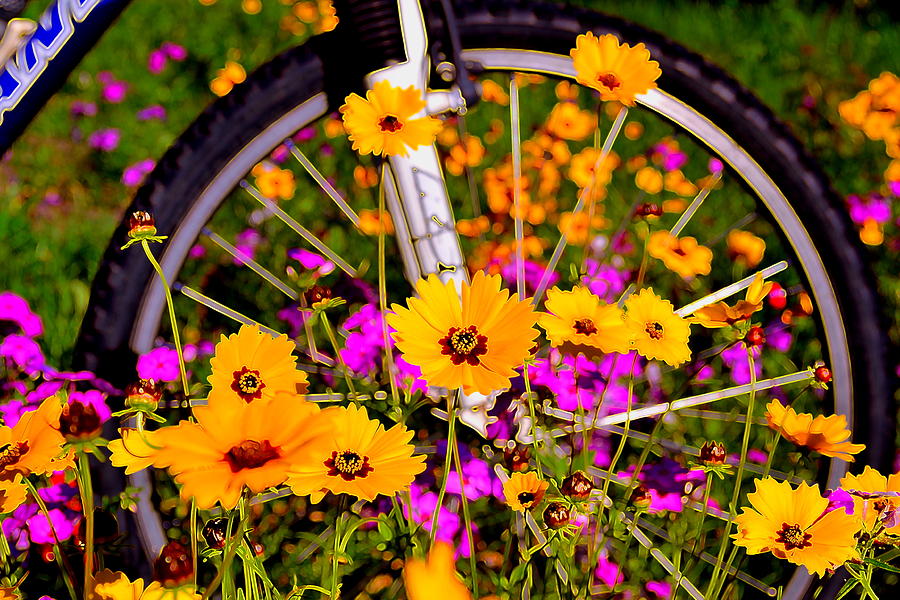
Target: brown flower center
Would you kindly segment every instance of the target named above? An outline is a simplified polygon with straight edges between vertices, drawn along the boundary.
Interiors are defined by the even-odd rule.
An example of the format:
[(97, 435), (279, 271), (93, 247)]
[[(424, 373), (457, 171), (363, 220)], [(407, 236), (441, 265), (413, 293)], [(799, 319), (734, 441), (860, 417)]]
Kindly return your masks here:
[(252, 370), (244, 365), (241, 370), (233, 372), (233, 380), (231, 387), (245, 402), (250, 403), (253, 399), (258, 399), (262, 397), (262, 391), (266, 386), (262, 379), (258, 370)]
[(534, 493), (528, 492), (522, 492), (517, 495), (518, 502), (525, 508), (530, 508), (534, 504), (536, 498)]
[(379, 120), (378, 125), (382, 131), (393, 133), (403, 129), (403, 124), (395, 115), (386, 115)]
[(339, 451), (332, 451), (332, 456), (324, 462), (325, 466), (329, 468), (328, 476), (339, 476), (346, 481), (351, 481), (358, 477), (363, 478), (367, 477), (374, 469), (369, 465), (369, 457), (350, 450)]
[(233, 473), (246, 469), (260, 468), (270, 461), (278, 458), (280, 455), (277, 449), (272, 447), (268, 440), (261, 442), (253, 440), (245, 440), (238, 445), (231, 448), (226, 454), (225, 459), (228, 463)]
[(804, 533), (802, 529), (797, 524), (791, 525), (783, 522), (782, 529), (777, 532), (777, 536), (775, 542), (784, 544), (785, 550), (801, 549), (813, 545), (808, 540), (812, 537), (811, 534)]
[(486, 336), (480, 334), (475, 326), (470, 326), (463, 328), (451, 328), (446, 336), (438, 341), (442, 348), (441, 353), (450, 357), (453, 364), (459, 365), (466, 361), (469, 365), (477, 365), (481, 361), (478, 357), (487, 353)]
[(591, 335), (597, 333), (598, 329), (592, 320), (587, 318), (576, 320), (573, 325), (573, 329), (579, 334), (584, 335)]
[(1, 469), (18, 462), (19, 458), (28, 451), (29, 446), (27, 441), (17, 441), (1, 445), (0, 448), (0, 469)]
[(664, 329), (661, 323), (655, 321), (653, 322), (648, 322), (645, 327), (645, 331), (650, 338), (654, 340), (659, 340), (663, 338), (664, 333)]
[(614, 73), (610, 72), (598, 75), (597, 80), (600, 83), (611, 90), (613, 90), (621, 86), (621, 83), (618, 79)]

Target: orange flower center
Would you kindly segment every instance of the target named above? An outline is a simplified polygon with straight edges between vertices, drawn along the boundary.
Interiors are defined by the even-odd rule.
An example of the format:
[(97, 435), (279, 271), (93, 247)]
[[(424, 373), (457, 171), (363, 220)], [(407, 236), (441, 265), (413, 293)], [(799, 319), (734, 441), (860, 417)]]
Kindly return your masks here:
[(614, 73), (608, 72), (597, 76), (597, 81), (603, 85), (611, 90), (613, 90), (621, 86), (621, 83)]
[(522, 492), (517, 495), (518, 502), (525, 508), (530, 508), (534, 503), (536, 498), (534, 494), (530, 492)]
[(329, 468), (328, 476), (339, 476), (346, 481), (351, 481), (358, 477), (363, 478), (367, 477), (374, 469), (369, 465), (369, 457), (360, 454), (351, 450), (345, 450), (341, 452), (336, 451), (332, 452), (332, 456), (324, 462), (325, 466)]
[(0, 446), (0, 468), (4, 468), (17, 462), (21, 456), (27, 452), (29, 448), (28, 441), (18, 441), (16, 442), (11, 442)]
[(592, 320), (587, 318), (576, 320), (573, 325), (573, 329), (579, 334), (584, 335), (591, 335), (597, 333), (598, 329)]
[(266, 386), (261, 378), (259, 370), (252, 370), (244, 365), (241, 370), (233, 372), (233, 380), (231, 387), (245, 402), (250, 403), (253, 399), (258, 399), (262, 397), (262, 391)]
[(380, 129), (385, 132), (395, 133), (403, 128), (403, 124), (395, 115), (387, 115), (379, 119), (378, 125)]
[(459, 365), (465, 362), (473, 366), (479, 364), (480, 360), (478, 357), (485, 354), (487, 350), (486, 344), (487, 340), (486, 336), (480, 335), (476, 326), (469, 326), (464, 328), (451, 328), (446, 336), (438, 341), (442, 348), (441, 353), (450, 357), (453, 364)]
[(661, 323), (656, 321), (647, 323), (645, 327), (645, 331), (650, 338), (654, 340), (659, 340), (663, 338), (664, 333), (664, 329)]
[(783, 522), (782, 529), (777, 532), (777, 536), (775, 542), (783, 544), (786, 550), (800, 549), (813, 545), (809, 541), (811, 534), (804, 533), (802, 529), (797, 524), (791, 525)]
[(276, 459), (280, 456), (278, 450), (272, 447), (269, 441), (260, 442), (253, 440), (245, 440), (238, 445), (231, 448), (226, 454), (225, 459), (228, 463), (233, 473), (246, 469), (260, 468), (270, 461)]

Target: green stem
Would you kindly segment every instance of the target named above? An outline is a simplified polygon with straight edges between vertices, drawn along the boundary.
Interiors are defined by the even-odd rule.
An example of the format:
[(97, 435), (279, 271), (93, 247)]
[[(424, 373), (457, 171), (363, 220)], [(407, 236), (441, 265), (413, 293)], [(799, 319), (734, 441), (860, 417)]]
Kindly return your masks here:
[(382, 168), (381, 179), (379, 189), (379, 211), (378, 215), (379, 223), (378, 246), (378, 273), (379, 305), (381, 314), (382, 330), (384, 345), (384, 351), (385, 365), (391, 389), (392, 396), (395, 406), (399, 406), (400, 402), (399, 394), (395, 376), (394, 362), (391, 342), (386, 321), (387, 305), (386, 276), (385, 227), (385, 178), (388, 174), (386, 161)]
[(465, 494), (465, 486), (461, 460), (458, 442), (454, 439), (453, 448), (456, 468), (460, 486), (461, 502), (470, 553), (470, 565), (472, 576), (472, 589), (475, 600), (479, 599), (477, 572), (477, 563), (471, 517), (469, 511), (468, 500)]
[[(249, 510), (242, 517), (239, 526), (238, 531), (232, 536), (228, 540), (222, 562), (218, 571), (215, 577), (202, 596), (202, 600), (208, 600), (215, 592), (221, 584), (226, 573), (229, 571), (238, 546), (241, 542), (243, 537), (243, 532), (246, 528)], [(229, 529), (226, 530), (226, 534), (230, 534), (230, 528), (232, 515), (229, 519)]]
[(85, 528), (84, 585), (85, 595), (88, 596), (92, 587), (94, 550), (94, 501), (88, 454), (82, 451), (78, 457), (78, 469), (76, 473), (85, 520)]
[(195, 589), (197, 588), (198, 568), (198, 550), (197, 527), (198, 512), (195, 499), (191, 500), (190, 518), (191, 540), (192, 563), (193, 573), (192, 581)]
[(319, 314), (323, 327), (335, 353), (335, 356), (352, 397), (353, 403), (358, 403), (357, 394), (348, 369), (341, 355), (340, 350), (335, 333), (325, 312), (321, 311)]
[(529, 367), (526, 363), (523, 367), (523, 377), (531, 419), (531, 440), (532, 450), (534, 455), (538, 473), (540, 479), (544, 479), (542, 466), (538, 449), (537, 420), (537, 416), (533, 400), (534, 396), (531, 386), (530, 381)]
[(432, 518), (432, 524), (430, 534), (430, 543), (429, 547), (433, 547), (435, 541), (440, 511), (441, 510), (451, 467), (452, 449), (456, 439), (455, 432), (455, 427), (456, 407), (452, 395), (448, 395), (447, 399), (448, 403), (448, 433), (446, 453), (444, 467), (444, 471), (442, 475), (442, 483), (438, 495)]
[(27, 477), (22, 479), (28, 489), (30, 494), (38, 505), (41, 512), (47, 521), (53, 540), (53, 550), (55, 559), (60, 570), (69, 593), (71, 600), (78, 600), (73, 581), (75, 581), (69, 566), (65, 561), (60, 542), (46, 505), (32, 482)]
[(630, 413), (632, 408), (634, 379), (633, 374), (638, 354), (635, 352), (630, 370), (627, 394), (626, 419), (624, 423), (622, 436), (609, 466), (602, 490), (602, 496), (599, 505), (596, 523), (599, 528), (610, 483), (614, 476), (616, 466), (624, 450), (630, 431), (631, 421), (631, 417)]
[(345, 506), (345, 496), (341, 494), (338, 513), (335, 521), (334, 544), (332, 559), (332, 566), (330, 592), (329, 596), (330, 600), (338, 600), (339, 566), (339, 561), (340, 543), (342, 535), (342, 529)]
[[(241, 560), (244, 583), (244, 598), (248, 600), (254, 600), (256, 595), (255, 578), (252, 574), (249, 562), (245, 560)], [(249, 507), (242, 502), (239, 507), (240, 514), (240, 518), (242, 522), (246, 519)], [(236, 550), (237, 553), (241, 545), (245, 543), (243, 530), (240, 533), (240, 541)], [(252, 548), (249, 550), (252, 552)]]
[[(703, 527), (708, 511), (708, 503), (711, 492), (712, 484), (712, 472), (707, 472), (706, 477), (706, 485), (703, 496), (701, 514), (690, 552), (691, 560), (688, 566), (680, 570), (680, 575), (675, 582), (672, 594), (672, 600), (675, 600), (682, 581), (686, 573), (693, 565), (693, 560), (703, 532)], [(681, 549), (679, 546), (679, 558), (681, 554)], [(699, 550), (702, 552), (702, 545)]]
[(156, 272), (161, 281), (166, 298), (170, 322), (179, 363), (180, 374), (183, 388), (183, 392), (186, 399), (190, 396), (185, 364), (178, 326), (177, 327), (174, 305), (170, 289), (163, 271), (150, 250), (147, 240), (141, 240), (141, 245), (145, 254)]

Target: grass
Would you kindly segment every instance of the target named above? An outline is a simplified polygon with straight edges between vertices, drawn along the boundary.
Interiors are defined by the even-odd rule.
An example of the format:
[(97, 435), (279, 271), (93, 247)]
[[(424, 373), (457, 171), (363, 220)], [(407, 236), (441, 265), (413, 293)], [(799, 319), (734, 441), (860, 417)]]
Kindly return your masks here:
[[(0, 248), (0, 289), (10, 289), (26, 297), (45, 322), (44, 347), (51, 362), (66, 364), (87, 302), (90, 282), (112, 230), (134, 191), (120, 183), (123, 169), (140, 160), (159, 157), (213, 97), (208, 85), (228, 59), (241, 63), (248, 72), (284, 48), (304, 39), (278, 27), (282, 19), (294, 20), (286, 3), (267, 0), (258, 15), (245, 14), (236, 0), (204, 6), (194, 0), (177, 3), (141, 0), (134, 2), (52, 99), (0, 167), (0, 235), (5, 242)], [(900, 32), (888, 16), (877, 10), (857, 10), (852, 4), (823, 6), (816, 3), (775, 2), (749, 5), (740, 2), (674, 3), (658, 0), (636, 3), (598, 1), (577, 3), (616, 14), (660, 31), (709, 57), (756, 93), (787, 122), (823, 164), (841, 194), (865, 193), (877, 187), (887, 163), (882, 146), (840, 124), (835, 105), (863, 88), (869, 79), (892, 66), (892, 48), (900, 47)], [(180, 44), (189, 52), (185, 62), (172, 63), (158, 76), (147, 72), (147, 55), (166, 40)], [(871, 252), (884, 293), (892, 302), (892, 316), (898, 314), (893, 302), (900, 290), (884, 246)], [(108, 71), (129, 84), (128, 95), (120, 105), (102, 101), (97, 72)], [(90, 149), (84, 140), (95, 130), (116, 127), (123, 134), (120, 146), (108, 154)], [(154, 103), (166, 107), (167, 121), (137, 122), (135, 112)], [(98, 115), (76, 120), (68, 113), (73, 100), (98, 102)], [(811, 111), (799, 108), (805, 97), (816, 100)]]

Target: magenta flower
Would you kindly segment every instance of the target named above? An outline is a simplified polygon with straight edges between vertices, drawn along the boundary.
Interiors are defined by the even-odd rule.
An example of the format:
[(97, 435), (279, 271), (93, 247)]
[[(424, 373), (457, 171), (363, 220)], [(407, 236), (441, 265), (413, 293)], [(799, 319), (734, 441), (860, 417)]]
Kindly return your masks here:
[(8, 359), (16, 366), (26, 374), (32, 376), (41, 371), (45, 365), (45, 359), (37, 343), (29, 337), (21, 335), (9, 335), (0, 342), (0, 355)]
[(889, 221), (891, 217), (891, 208), (889, 200), (877, 193), (873, 193), (863, 197), (856, 195), (851, 195), (846, 198), (850, 216), (853, 222), (860, 225), (869, 220), (875, 221), (876, 223), (883, 224)]
[(72, 103), (70, 110), (70, 114), (74, 117), (95, 116), (97, 113), (97, 105), (92, 102), (86, 102), (77, 100)]
[(595, 570), (595, 576), (607, 586), (611, 588), (615, 585), (624, 581), (624, 577), (619, 566), (614, 563), (604, 556), (599, 557), (597, 568)]
[(410, 364), (398, 354), (394, 356), (394, 364), (397, 371), (398, 378), (398, 382), (401, 388), (408, 391), (408, 393), (413, 394), (420, 390), (423, 394), (427, 392), (428, 388), (427, 382), (421, 378), (421, 370), (418, 366)]
[[(254, 229), (248, 228), (237, 234), (236, 239), (235, 248), (249, 259), (254, 259), (256, 249), (263, 237)], [(245, 263), (239, 258), (234, 256), (233, 260), (234, 264), (239, 266)]]
[[(734, 383), (741, 385), (746, 384), (750, 382), (750, 370), (749, 361), (747, 355), (747, 350), (744, 345), (739, 343), (734, 345), (722, 352), (721, 356), (724, 364), (731, 369), (731, 377)], [(760, 348), (754, 346), (753, 350), (754, 356), (754, 363), (757, 381), (761, 377), (762, 373), (762, 365), (759, 359), (760, 352)]]
[(101, 421), (104, 422), (111, 417), (111, 411), (106, 403), (104, 394), (97, 390), (89, 390), (84, 392), (73, 391), (69, 394), (68, 403), (70, 404), (78, 402), (84, 405), (93, 407)]
[(168, 58), (178, 62), (185, 60), (187, 56), (187, 51), (183, 46), (170, 42), (164, 42), (160, 49), (165, 53)]
[[(499, 499), (503, 498), (502, 484), (493, 472), (487, 462), (474, 457), (463, 463), (463, 480), (465, 487), (465, 495), (468, 500), (473, 501), (486, 496), (493, 496)], [(458, 473), (454, 470), (449, 476), (446, 491), (453, 494), (461, 495), (461, 490)]]
[(708, 163), (708, 167), (709, 171), (713, 174), (721, 173), (724, 169), (724, 163), (720, 160), (715, 158), (711, 158)]
[(158, 120), (165, 120), (167, 115), (164, 106), (156, 104), (147, 107), (139, 111), (136, 116), (139, 121), (145, 121), (157, 119)]
[(316, 253), (300, 248), (294, 248), (287, 251), (287, 256), (292, 259), (297, 260), (306, 269), (315, 270), (317, 276), (326, 275), (334, 271), (335, 265), (333, 262)]
[(646, 584), (647, 591), (653, 594), (661, 600), (666, 600), (672, 596), (672, 586), (670, 583), (663, 581), (651, 581)]
[(189, 258), (200, 258), (206, 255), (206, 250), (203, 245), (198, 243), (191, 247), (189, 251)]
[(148, 57), (148, 63), (147, 68), (150, 73), (155, 75), (161, 73), (167, 64), (168, 58), (165, 52), (160, 49), (152, 50)]
[(178, 380), (180, 376), (178, 357), (176, 350), (163, 346), (140, 356), (137, 362), (137, 368), (138, 376), (142, 379), (153, 379), (159, 381), (169, 382)]
[(146, 159), (133, 164), (126, 168), (123, 173), (122, 179), (122, 183), (129, 187), (135, 187), (141, 184), (148, 173), (152, 171), (155, 166), (155, 161), (151, 159)]
[(581, 282), (594, 294), (609, 304), (616, 301), (624, 290), (630, 277), (630, 272), (626, 270), (620, 270), (608, 264), (600, 264), (596, 260), (589, 258), (585, 260), (586, 273)]
[(826, 509), (826, 513), (834, 510), (841, 509), (851, 515), (854, 513), (854, 498), (850, 493), (842, 489), (839, 488), (832, 491), (830, 491), (827, 497), (829, 502)]
[(19, 325), (25, 335), (31, 337), (35, 337), (43, 334), (43, 326), (40, 317), (31, 311), (27, 301), (21, 297), (9, 291), (0, 293), (0, 320), (10, 321)]
[(68, 540), (74, 532), (78, 519), (70, 519), (61, 509), (55, 508), (48, 511), (50, 522), (48, 523), (47, 518), (41, 513), (36, 514), (28, 519), (26, 523), (31, 541), (40, 544), (50, 544), (54, 543), (53, 531), (51, 531), (51, 523), (57, 538), (61, 541)]
[(89, 136), (88, 141), (90, 146), (95, 149), (106, 152), (111, 152), (118, 146), (120, 139), (120, 133), (118, 129), (110, 128), (96, 131)]
[(113, 80), (104, 85), (101, 94), (104, 100), (110, 103), (117, 104), (123, 102), (127, 94), (128, 84), (123, 81)]

